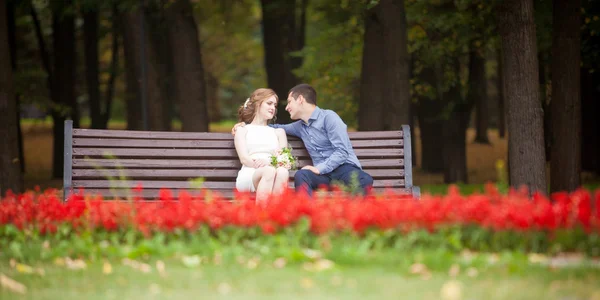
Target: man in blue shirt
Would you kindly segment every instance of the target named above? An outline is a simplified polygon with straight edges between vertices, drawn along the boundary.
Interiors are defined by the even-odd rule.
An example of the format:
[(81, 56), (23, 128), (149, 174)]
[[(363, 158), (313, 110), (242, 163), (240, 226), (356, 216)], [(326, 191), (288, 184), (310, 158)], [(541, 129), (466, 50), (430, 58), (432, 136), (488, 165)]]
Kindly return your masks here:
[(285, 129), (286, 134), (301, 138), (314, 164), (305, 166), (295, 174), (295, 187), (297, 191), (304, 189), (310, 196), (315, 189), (323, 186), (327, 186), (336, 181), (347, 185), (352, 184), (356, 179), (365, 194), (373, 184), (373, 178), (363, 170), (353, 149), (347, 131), (347, 126), (335, 111), (321, 109), (317, 105), (317, 94), (313, 87), (307, 84), (301, 84), (292, 88), (288, 94), (288, 102), (286, 109), (290, 114), (292, 120), (299, 120), (289, 124), (274, 124), (269, 126)]

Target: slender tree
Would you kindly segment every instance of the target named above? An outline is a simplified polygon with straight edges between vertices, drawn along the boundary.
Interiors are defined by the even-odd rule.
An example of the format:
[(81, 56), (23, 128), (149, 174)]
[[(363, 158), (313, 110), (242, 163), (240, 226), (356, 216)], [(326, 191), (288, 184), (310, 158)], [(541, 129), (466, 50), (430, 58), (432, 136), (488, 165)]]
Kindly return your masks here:
[(543, 125), (543, 113), (539, 99), (538, 70), (536, 38), (536, 30), (533, 15), (533, 5), (532, 0), (504, 0), (498, 7), (498, 18), (502, 47), (502, 52), (504, 67), (505, 97), (507, 105), (507, 126), (509, 134), (509, 164), (511, 185), (515, 187), (526, 186), (530, 192), (537, 191), (545, 193), (547, 188), (545, 166), (544, 136)]
[(16, 113), (17, 107), (14, 92), (8, 31), (6, 4), (6, 0), (0, 0), (0, 117), (0, 139), (3, 143), (0, 143), (0, 197), (9, 189), (17, 193), (22, 191), (23, 187), (23, 175), (19, 161), (19, 149)]
[(581, 0), (554, 0), (552, 60), (552, 99), (550, 103), (552, 114), (551, 181), (551, 191), (572, 191), (580, 186), (581, 164), (581, 113), (580, 80), (581, 50), (580, 46)]

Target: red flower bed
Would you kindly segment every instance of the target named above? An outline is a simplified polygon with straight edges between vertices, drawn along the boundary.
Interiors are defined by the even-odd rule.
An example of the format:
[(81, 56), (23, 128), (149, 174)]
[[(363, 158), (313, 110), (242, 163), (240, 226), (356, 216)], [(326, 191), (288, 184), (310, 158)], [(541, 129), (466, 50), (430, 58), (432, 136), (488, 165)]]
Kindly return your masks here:
[(266, 207), (256, 206), (247, 194), (238, 194), (235, 201), (225, 201), (217, 196), (209, 197), (204, 193), (193, 194), (182, 192), (173, 201), (169, 190), (162, 191), (160, 199), (152, 202), (135, 199), (128, 201), (104, 201), (97, 197), (75, 196), (64, 203), (55, 190), (47, 190), (42, 193), (33, 191), (18, 195), (8, 193), (0, 202), (0, 227), (11, 223), (19, 229), (35, 228), (43, 234), (54, 233), (59, 225), (66, 223), (71, 225), (76, 231), (81, 228), (114, 231), (133, 227), (146, 235), (156, 231), (168, 232), (178, 229), (194, 231), (205, 224), (215, 231), (227, 225), (242, 228), (260, 227), (267, 234), (272, 234), (287, 226), (293, 226), (303, 217), (310, 221), (311, 231), (316, 234), (353, 231), (360, 234), (369, 229), (392, 229), (402, 233), (423, 229), (433, 232), (439, 229), (457, 226), (482, 228), (493, 231), (509, 231), (518, 232), (537, 231), (550, 232), (577, 229), (589, 234), (600, 234), (600, 208), (593, 203), (600, 203), (600, 190), (593, 193), (583, 189), (570, 193), (556, 193), (548, 197), (537, 194), (530, 198), (523, 191), (512, 191), (507, 195), (502, 195), (490, 184), (484, 194), (461, 196), (455, 187), (451, 187), (447, 195), (439, 196), (424, 195), (420, 200), (399, 197), (390, 193), (362, 198), (350, 198), (337, 195), (310, 200), (303, 195), (289, 191), (280, 197), (273, 198)]

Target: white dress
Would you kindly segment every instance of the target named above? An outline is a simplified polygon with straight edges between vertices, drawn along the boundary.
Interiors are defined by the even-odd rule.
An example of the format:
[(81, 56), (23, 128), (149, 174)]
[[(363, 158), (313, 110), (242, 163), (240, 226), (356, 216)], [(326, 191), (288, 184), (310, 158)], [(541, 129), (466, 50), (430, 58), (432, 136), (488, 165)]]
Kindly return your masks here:
[[(246, 147), (249, 154), (252, 159), (266, 159), (270, 161), (273, 152), (279, 148), (279, 141), (274, 128), (258, 125), (248, 124), (244, 126), (247, 130), (246, 139)], [(236, 180), (236, 188), (240, 191), (246, 191), (255, 192), (256, 188), (253, 183), (253, 175), (256, 170), (257, 169), (243, 165), (242, 166), (238, 173)]]

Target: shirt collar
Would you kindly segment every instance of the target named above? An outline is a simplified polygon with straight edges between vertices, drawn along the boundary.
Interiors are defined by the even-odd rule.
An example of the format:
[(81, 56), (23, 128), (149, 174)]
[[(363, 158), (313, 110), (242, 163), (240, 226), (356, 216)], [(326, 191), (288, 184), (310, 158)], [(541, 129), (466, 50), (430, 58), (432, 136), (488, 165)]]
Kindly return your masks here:
[(317, 120), (320, 116), (322, 112), (322, 110), (317, 106), (311, 115), (308, 121), (308, 124), (306, 125), (311, 125), (313, 121)]

